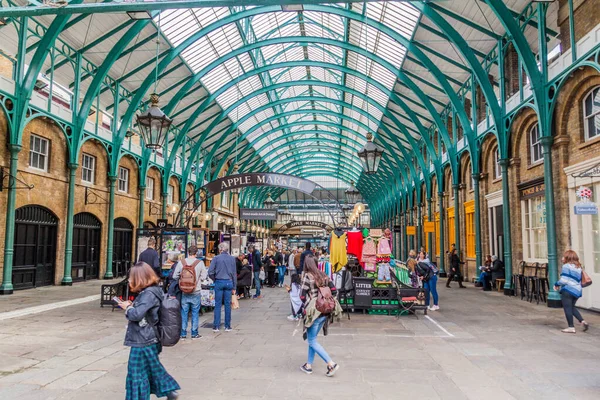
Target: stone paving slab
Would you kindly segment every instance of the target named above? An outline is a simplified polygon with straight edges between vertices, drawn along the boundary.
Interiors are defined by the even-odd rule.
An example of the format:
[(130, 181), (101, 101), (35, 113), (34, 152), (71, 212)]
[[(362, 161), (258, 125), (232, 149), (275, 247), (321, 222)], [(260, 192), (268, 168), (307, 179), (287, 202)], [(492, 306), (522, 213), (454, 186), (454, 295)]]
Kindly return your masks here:
[[(234, 312), (233, 332), (215, 334), (209, 329), (201, 329), (202, 339), (184, 341), (172, 348), (165, 349), (160, 359), (181, 385), (182, 400), (207, 399), (328, 399), (332, 397), (354, 399), (599, 399), (600, 392), (600, 315), (583, 312), (592, 327), (587, 334), (565, 335), (558, 331), (565, 325), (562, 312), (493, 293), (484, 293), (472, 287), (462, 291), (440, 288), (442, 311), (430, 313), (430, 318), (406, 316), (399, 318), (375, 315), (353, 314), (330, 327), (330, 335), (319, 340), (342, 368), (334, 379), (324, 377), (325, 367), (321, 360), (315, 361), (315, 374), (308, 376), (299, 371), (307, 352), (300, 325), (285, 318), (289, 310), (288, 295), (281, 289), (265, 289), (265, 298), (258, 300), (241, 300), (241, 309)], [(96, 301), (1, 321), (0, 330), (0, 399), (37, 400), (110, 400), (123, 398), (129, 349), (122, 345), (126, 324), (122, 312), (99, 307)], [(0, 310), (14, 310), (24, 297), (29, 307), (64, 300), (64, 291), (72, 288), (55, 287), (37, 291), (35, 296), (27, 291), (1, 298)], [(102, 282), (89, 282), (73, 288), (83, 297), (93, 294)], [(201, 316), (200, 322), (212, 326), (212, 313)]]

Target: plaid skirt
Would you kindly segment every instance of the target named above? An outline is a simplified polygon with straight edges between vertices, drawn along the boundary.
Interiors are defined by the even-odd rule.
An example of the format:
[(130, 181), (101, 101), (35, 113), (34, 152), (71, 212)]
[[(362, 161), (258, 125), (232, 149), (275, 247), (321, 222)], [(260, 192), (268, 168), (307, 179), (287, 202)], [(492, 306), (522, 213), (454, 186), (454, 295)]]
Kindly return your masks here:
[(152, 393), (155, 394), (158, 398), (167, 396), (168, 393), (180, 389), (179, 384), (169, 375), (160, 361), (158, 356), (159, 352), (157, 343), (146, 347), (131, 347), (128, 365), (128, 372), (126, 380), (126, 400), (149, 400)]

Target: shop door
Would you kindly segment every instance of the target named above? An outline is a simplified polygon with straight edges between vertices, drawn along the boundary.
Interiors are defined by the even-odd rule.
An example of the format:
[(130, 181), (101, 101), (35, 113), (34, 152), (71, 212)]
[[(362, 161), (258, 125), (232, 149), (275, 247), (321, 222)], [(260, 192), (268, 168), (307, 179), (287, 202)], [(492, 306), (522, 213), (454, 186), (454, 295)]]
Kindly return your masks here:
[(73, 282), (83, 281), (90, 279), (99, 279), (99, 273), (100, 244), (101, 234), (101, 223), (95, 216), (89, 213), (79, 213), (74, 216), (73, 246), (72, 267), (72, 278)]
[(133, 225), (125, 218), (118, 218), (114, 221), (113, 244), (113, 274), (116, 276), (124, 276), (126, 272), (130, 268), (132, 260), (133, 229)]
[(489, 210), (489, 222), (490, 244), (490, 255), (496, 255), (499, 259), (504, 260), (503, 225), (503, 205), (498, 206), (491, 207), (487, 210)]
[(43, 206), (23, 206), (15, 211), (15, 225), (13, 271), (12, 276), (14, 290), (50, 285), (54, 284), (55, 268), (56, 242), (58, 218)]

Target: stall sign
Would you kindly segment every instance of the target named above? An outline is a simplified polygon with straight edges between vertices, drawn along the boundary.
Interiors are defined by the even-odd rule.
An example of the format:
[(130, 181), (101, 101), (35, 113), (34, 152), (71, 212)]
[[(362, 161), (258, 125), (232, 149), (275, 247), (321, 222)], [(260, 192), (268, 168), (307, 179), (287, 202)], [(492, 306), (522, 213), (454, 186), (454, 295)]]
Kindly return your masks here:
[(574, 210), (575, 215), (598, 215), (598, 208), (596, 204), (590, 200), (592, 197), (592, 190), (586, 187), (581, 186), (576, 192), (576, 196), (581, 200), (575, 203)]
[(255, 209), (242, 208), (240, 211), (240, 220), (268, 220), (277, 221), (277, 210), (259, 209)]
[(406, 235), (416, 235), (416, 227), (414, 226), (407, 226), (406, 229)]
[(394, 225), (393, 227), (393, 231), (396, 232), (401, 232), (402, 230), (402, 226), (400, 225)]
[(521, 198), (524, 199), (530, 198), (532, 197), (543, 196), (545, 191), (545, 184), (542, 183), (522, 190), (521, 193)]
[(372, 289), (374, 280), (373, 278), (355, 277), (353, 278), (354, 292), (354, 303), (355, 307), (363, 307), (370, 308), (372, 305)]
[(424, 232), (427, 233), (435, 233), (435, 222), (424, 222)]
[(167, 227), (168, 221), (167, 219), (157, 219), (157, 226), (159, 229), (163, 229)]
[(280, 187), (299, 191), (310, 194), (314, 191), (317, 184), (309, 180), (285, 174), (267, 173), (247, 173), (241, 174), (229, 175), (206, 184), (202, 187), (211, 195), (238, 188), (242, 188), (256, 186), (269, 186)]

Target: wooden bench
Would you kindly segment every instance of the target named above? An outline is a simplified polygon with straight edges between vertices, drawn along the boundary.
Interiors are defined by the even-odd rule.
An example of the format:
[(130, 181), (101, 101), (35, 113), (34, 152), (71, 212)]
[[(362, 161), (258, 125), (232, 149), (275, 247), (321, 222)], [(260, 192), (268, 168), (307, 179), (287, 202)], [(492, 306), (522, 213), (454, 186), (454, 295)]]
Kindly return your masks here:
[(505, 279), (496, 279), (496, 284), (497, 290), (498, 292), (502, 292), (504, 288), (505, 283)]

